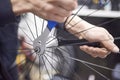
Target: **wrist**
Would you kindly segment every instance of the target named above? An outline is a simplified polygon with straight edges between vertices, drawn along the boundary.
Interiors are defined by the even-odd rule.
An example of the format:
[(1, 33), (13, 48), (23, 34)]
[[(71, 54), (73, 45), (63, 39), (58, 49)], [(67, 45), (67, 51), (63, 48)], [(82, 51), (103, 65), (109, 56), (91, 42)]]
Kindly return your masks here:
[(93, 27), (95, 25), (93, 25), (89, 23), (77, 16), (74, 17), (74, 15), (72, 16), (70, 16), (67, 20), (65, 24), (65, 28), (68, 30), (77, 28), (75, 29), (79, 30), (78, 29), (82, 31), (89, 28)]
[[(80, 18), (80, 17), (76, 16), (73, 18), (73, 16), (71, 16), (67, 19), (67, 21), (66, 21), (66, 26), (65, 26), (66, 30), (68, 30), (70, 33), (74, 34), (76, 36), (79, 38), (84, 34), (84, 32), (87, 32), (90, 29), (97, 27), (83, 20), (83, 19)], [(73, 19), (72, 18), (73, 18)], [(72, 20), (71, 20), (72, 19)]]

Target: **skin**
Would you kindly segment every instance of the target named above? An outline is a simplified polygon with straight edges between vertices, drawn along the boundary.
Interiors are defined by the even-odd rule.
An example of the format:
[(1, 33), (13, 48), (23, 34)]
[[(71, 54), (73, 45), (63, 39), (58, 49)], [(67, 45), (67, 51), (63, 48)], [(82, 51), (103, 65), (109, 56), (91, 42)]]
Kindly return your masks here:
[[(74, 17), (72, 21), (68, 24), (69, 21), (71, 20), (72, 16), (70, 17), (69, 18), (66, 24), (66, 28), (69, 32), (73, 34), (80, 39), (85, 39), (89, 41), (90, 42), (99, 42), (101, 44), (101, 48), (89, 46), (86, 45), (80, 46), (80, 49), (92, 56), (95, 57), (105, 58), (106, 56), (110, 54), (110, 52), (114, 52), (115, 53), (119, 52), (119, 48), (114, 44), (114, 39), (110, 33), (105, 29), (101, 27), (98, 27), (87, 22), (78, 17), (79, 16)], [(83, 31), (83, 32), (76, 34), (73, 33), (81, 32), (79, 31)], [(73, 25), (77, 23), (78, 21), (79, 23), (73, 27)], [(82, 30), (87, 30), (85, 31)]]
[(67, 16), (71, 15), (71, 13), (77, 6), (77, 0), (11, 0), (12, 7), (13, 11), (16, 15), (19, 15), (27, 12), (31, 12), (36, 15), (44, 19), (51, 20), (59, 22), (64, 22)]

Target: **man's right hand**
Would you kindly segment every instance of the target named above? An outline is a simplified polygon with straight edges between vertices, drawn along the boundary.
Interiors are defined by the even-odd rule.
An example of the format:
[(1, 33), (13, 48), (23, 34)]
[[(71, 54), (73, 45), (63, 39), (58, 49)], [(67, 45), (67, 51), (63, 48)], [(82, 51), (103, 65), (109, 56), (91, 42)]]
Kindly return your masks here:
[(71, 13), (77, 6), (77, 0), (11, 0), (13, 11), (16, 15), (19, 15), (23, 13), (30, 12), (31, 12), (40, 17), (44, 19), (51, 20), (59, 22), (64, 22), (67, 16), (68, 18), (68, 16), (72, 14)]

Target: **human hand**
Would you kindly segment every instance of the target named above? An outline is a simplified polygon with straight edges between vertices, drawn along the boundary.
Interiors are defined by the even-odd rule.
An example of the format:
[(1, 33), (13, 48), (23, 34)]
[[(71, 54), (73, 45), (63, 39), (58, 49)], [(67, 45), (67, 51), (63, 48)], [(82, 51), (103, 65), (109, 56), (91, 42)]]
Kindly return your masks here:
[(104, 58), (112, 52), (116, 52), (115, 53), (119, 52), (119, 48), (114, 44), (114, 39), (110, 33), (105, 29), (100, 27), (96, 27), (94, 28), (89, 30), (82, 33), (82, 37), (87, 40), (91, 42), (99, 42), (101, 44), (101, 48), (89, 46), (86, 45), (80, 46), (80, 49), (94, 57), (97, 57)]
[[(110, 33), (105, 29), (101, 27), (97, 27), (83, 20), (78, 17), (76, 17), (69, 23), (70, 24), (66, 26), (67, 30), (76, 36), (81, 39), (82, 38), (88, 40), (90, 42), (99, 42), (101, 45), (100, 44), (101, 48), (97, 47), (94, 47), (86, 45), (80, 46), (80, 49), (94, 57), (97, 57), (104, 58), (109, 54), (111, 53), (109, 52), (115, 52), (115, 53), (119, 52), (119, 48), (114, 44), (114, 39)], [(72, 25), (73, 25), (76, 24), (73, 28)], [(71, 19), (68, 19), (68, 23), (69, 21)], [(79, 21), (79, 22), (77, 25), (76, 23)]]
[(30, 12), (31, 12), (40, 17), (44, 19), (51, 20), (59, 22), (64, 22), (67, 16), (68, 17), (71, 13), (77, 6), (77, 0), (11, 0), (12, 5), (13, 9), (13, 12), (18, 15), (23, 13)]

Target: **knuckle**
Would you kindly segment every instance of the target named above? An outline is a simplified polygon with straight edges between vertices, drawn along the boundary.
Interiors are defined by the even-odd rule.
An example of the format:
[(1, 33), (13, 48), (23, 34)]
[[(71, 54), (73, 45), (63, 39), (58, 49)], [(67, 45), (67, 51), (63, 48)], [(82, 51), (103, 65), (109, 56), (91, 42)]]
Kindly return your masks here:
[(52, 18), (50, 16), (46, 15), (46, 19), (51, 20)]
[(66, 11), (64, 13), (67, 15), (69, 15), (73, 12), (70, 11)]
[(106, 55), (102, 55), (104, 56), (100, 56), (100, 58), (106, 58), (108, 56)]
[(61, 23), (62, 22), (64, 22), (64, 18), (63, 17), (55, 16), (48, 16), (50, 19)]
[[(69, 11), (71, 11), (75, 9), (76, 9), (76, 8), (78, 5), (76, 1), (73, 2), (72, 0), (67, 6)], [(69, 6), (69, 7), (68, 8), (68, 6)]]
[(90, 55), (95, 58), (99, 57), (97, 56), (99, 55), (92, 55), (94, 54)]
[(76, 8), (78, 6), (77, 3), (78, 2), (73, 1), (75, 2), (71, 4), (71, 8), (72, 10)]
[(63, 22), (65, 21), (64, 18), (58, 18), (58, 22), (62, 23)]
[(45, 12), (49, 12), (54, 11), (54, 7), (53, 6), (50, 6), (43, 8), (47, 11)]

